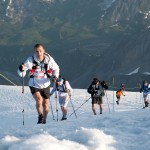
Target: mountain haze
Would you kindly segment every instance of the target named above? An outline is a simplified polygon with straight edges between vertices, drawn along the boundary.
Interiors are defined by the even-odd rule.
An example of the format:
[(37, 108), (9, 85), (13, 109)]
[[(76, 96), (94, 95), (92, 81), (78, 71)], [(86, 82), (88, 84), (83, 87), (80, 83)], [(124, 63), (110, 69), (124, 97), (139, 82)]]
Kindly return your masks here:
[[(115, 80), (115, 86), (119, 86), (121, 83), (125, 83), (127, 87), (132, 87), (137, 86), (138, 83), (143, 81), (144, 79), (149, 80), (149, 75), (150, 71), (149, 67), (150, 59), (149, 43), (150, 37), (149, 33), (150, 31), (150, 1), (146, 0), (77, 0), (4, 0), (0, 2), (0, 27), (1, 29), (0, 34), (2, 38), (0, 40), (0, 54), (0, 72), (18, 84), (21, 83), (16, 72), (18, 65), (24, 61), (29, 56), (33, 53), (33, 46), (37, 43), (43, 43), (47, 52), (51, 54), (59, 65), (61, 70), (61, 74), (69, 80), (74, 88), (87, 88), (93, 77), (97, 77), (101, 80), (105, 80), (110, 84)], [(2, 84), (9, 84), (4, 79), (0, 79)]]

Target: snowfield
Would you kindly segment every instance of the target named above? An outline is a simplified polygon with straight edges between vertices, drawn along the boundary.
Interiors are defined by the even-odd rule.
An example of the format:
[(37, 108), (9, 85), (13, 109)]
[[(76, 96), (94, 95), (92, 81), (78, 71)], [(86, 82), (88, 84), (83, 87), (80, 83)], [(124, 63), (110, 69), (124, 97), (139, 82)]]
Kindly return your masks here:
[[(64, 121), (60, 121), (62, 116), (61, 111), (58, 104), (58, 120), (57, 122), (56, 103), (56, 99), (53, 95), (51, 98), (51, 104), (53, 111), (55, 120), (53, 120), (52, 111), (50, 108), (47, 121), (47, 124), (37, 124), (37, 113), (35, 107), (35, 102), (31, 95), (28, 87), (25, 87), (25, 92), (26, 93), (22, 94), (22, 87), (18, 86), (8, 86), (0, 85), (0, 119), (1, 117), (0, 126), (0, 150), (69, 150), (136, 150), (149, 150), (150, 140), (150, 108), (143, 109), (143, 103), (142, 94), (138, 92), (125, 92), (126, 97), (121, 97), (120, 105), (116, 105), (116, 103), (112, 103), (116, 101), (115, 92), (111, 91), (107, 91), (107, 96), (104, 97), (103, 104), (103, 115), (99, 114), (99, 108), (97, 105), (97, 114), (98, 115), (94, 116), (91, 109), (91, 101), (90, 96), (85, 89), (74, 89), (72, 96), (72, 102), (75, 109), (82, 105), (82, 107), (76, 111), (77, 119), (74, 114), (70, 115), (73, 111), (71, 103), (68, 104), (68, 118)], [(88, 99), (89, 99), (83, 106), (82, 104)], [(24, 125), (22, 124), (24, 119)], [(107, 99), (109, 103), (108, 106)]]

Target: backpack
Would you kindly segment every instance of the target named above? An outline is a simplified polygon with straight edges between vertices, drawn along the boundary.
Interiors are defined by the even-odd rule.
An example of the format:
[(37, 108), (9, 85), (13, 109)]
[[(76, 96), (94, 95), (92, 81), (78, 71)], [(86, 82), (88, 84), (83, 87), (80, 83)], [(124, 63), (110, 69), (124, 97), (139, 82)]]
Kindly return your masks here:
[[(66, 82), (67, 80), (63, 78), (62, 77), (63, 81), (62, 85), (63, 91), (60, 92), (64, 92), (67, 93)], [(57, 82), (56, 85), (57, 91), (59, 91)]]
[(101, 85), (106, 91), (108, 88), (108, 87), (107, 83), (103, 80), (101, 83)]
[(93, 94), (94, 92), (94, 88), (92, 87), (92, 83), (88, 88), (87, 91), (89, 94)]
[[(45, 65), (41, 68), (44, 68), (45, 72), (44, 74), (46, 74), (48, 78), (49, 77), (50, 77), (48, 73), (47, 75), (47, 70), (48, 64), (50, 60), (50, 56), (46, 53), (43, 54), (48, 57), (48, 62), (43, 64)], [(32, 60), (33, 64), (32, 70), (38, 69), (36, 68), (39, 66), (37, 62), (34, 60), (34, 56), (32, 56)], [(30, 78), (34, 78), (34, 77), (33, 73), (31, 76), (30, 74)], [(45, 58), (44, 58), (42, 62), (44, 62)]]
[(61, 78), (63, 79), (63, 84), (62, 85), (64, 92), (67, 92), (66, 83), (67, 80), (65, 78)]

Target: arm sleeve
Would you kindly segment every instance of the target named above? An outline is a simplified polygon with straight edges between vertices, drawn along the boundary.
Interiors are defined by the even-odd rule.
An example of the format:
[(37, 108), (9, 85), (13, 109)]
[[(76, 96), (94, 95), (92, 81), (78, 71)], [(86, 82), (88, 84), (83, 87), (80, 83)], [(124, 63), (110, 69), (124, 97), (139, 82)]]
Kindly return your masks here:
[(48, 64), (52, 67), (49, 67), (53, 70), (52, 71), (53, 76), (56, 76), (58, 79), (59, 73), (59, 69), (60, 71), (59, 67), (52, 57), (50, 59), (50, 64)]
[(18, 67), (18, 74), (21, 78), (23, 75), (23, 78), (26, 74), (27, 70), (31, 69), (33, 65), (32, 58), (33, 57), (29, 57), (24, 63), (25, 67), (25, 69), (22, 73), (19, 69)]
[(66, 86), (67, 90), (69, 90), (71, 94), (73, 91), (73, 90), (69, 82), (67, 80), (66, 82)]
[(124, 92), (121, 92), (123, 96), (125, 96)]

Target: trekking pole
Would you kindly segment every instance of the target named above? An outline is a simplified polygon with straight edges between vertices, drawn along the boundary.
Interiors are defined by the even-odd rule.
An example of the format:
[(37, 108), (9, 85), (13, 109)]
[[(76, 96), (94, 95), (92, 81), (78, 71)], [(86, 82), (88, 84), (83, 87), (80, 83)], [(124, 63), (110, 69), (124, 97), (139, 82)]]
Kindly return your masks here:
[(24, 93), (24, 82), (23, 71), (22, 74), (22, 93)]
[(55, 120), (53, 110), (51, 102), (51, 100), (49, 99), (51, 110), (53, 118), (53, 120)]
[(140, 105), (142, 102), (142, 93), (140, 93)]
[[(144, 103), (143, 100), (144, 102), (143, 97), (143, 93), (144, 92), (140, 91), (140, 103), (141, 105), (141, 102), (144, 108)], [(139, 84), (140, 90), (141, 90), (142, 87), (140, 83)]]
[(83, 103), (71, 114), (70, 115), (70, 116), (76, 112), (80, 107), (81, 109), (81, 106), (85, 104), (91, 97), (88, 99)]
[(142, 97), (143, 109), (145, 106), (145, 102), (144, 97)]
[(58, 120), (58, 104), (57, 103), (58, 99), (57, 90), (55, 90), (55, 94), (56, 104), (56, 108), (57, 118), (57, 122)]
[(1, 73), (0, 76), (2, 77), (9, 82), (15, 86), (18, 86), (10, 80), (3, 75)]
[(70, 100), (73, 110), (74, 113), (77, 119), (77, 116), (72, 102), (71, 97), (70, 95)]
[(105, 90), (107, 102), (108, 108), (110, 113), (110, 107), (108, 99), (106, 90)]
[(115, 81), (113, 76), (113, 78), (113, 113), (114, 111), (114, 87)]
[[(23, 71), (22, 74), (22, 94), (24, 94), (24, 80)], [(23, 127), (24, 125), (24, 107), (22, 111), (23, 115)]]
[(23, 126), (24, 124), (24, 109), (22, 110), (23, 116)]
[(140, 105), (142, 102), (143, 108), (145, 107), (144, 100), (144, 95), (143, 97), (144, 94), (142, 90), (141, 91), (142, 87), (142, 86), (139, 82), (140, 91), (141, 95), (140, 93)]

